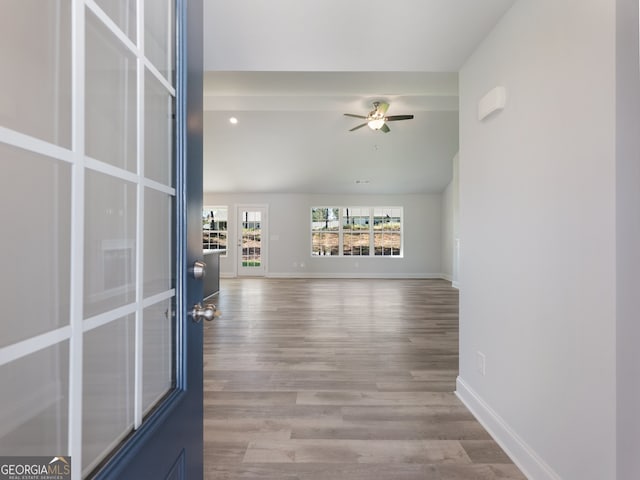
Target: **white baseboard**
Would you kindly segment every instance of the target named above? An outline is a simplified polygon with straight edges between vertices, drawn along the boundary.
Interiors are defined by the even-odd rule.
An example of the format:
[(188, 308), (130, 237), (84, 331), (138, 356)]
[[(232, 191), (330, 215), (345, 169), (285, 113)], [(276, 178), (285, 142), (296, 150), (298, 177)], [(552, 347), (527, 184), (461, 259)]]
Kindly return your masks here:
[[(362, 273), (355, 272), (351, 273), (331, 273), (309, 272), (274, 272), (265, 274), (265, 278), (302, 279), (333, 279), (331, 278), (340, 279), (441, 279), (451, 281), (451, 279), (447, 274), (439, 273)], [(220, 272), (220, 278), (237, 278), (236, 274), (232, 272)]]
[(316, 278), (323, 279), (407, 279), (441, 279), (443, 274), (437, 273), (434, 274), (426, 273), (417, 274), (409, 273), (329, 273), (298, 272), (280, 272), (276, 273), (268, 273), (265, 277), (272, 278), (295, 278), (312, 279)]
[(457, 281), (452, 281), (452, 287), (457, 289), (461, 288), (459, 286), (459, 282)]
[(526, 476), (531, 480), (561, 480), (561, 478), (528, 444), (513, 431), (506, 421), (499, 416), (459, 375), (457, 381), (456, 395), (465, 405)]
[(440, 278), (451, 282), (452, 280), (452, 276), (449, 274), (445, 273), (441, 273), (440, 276)]

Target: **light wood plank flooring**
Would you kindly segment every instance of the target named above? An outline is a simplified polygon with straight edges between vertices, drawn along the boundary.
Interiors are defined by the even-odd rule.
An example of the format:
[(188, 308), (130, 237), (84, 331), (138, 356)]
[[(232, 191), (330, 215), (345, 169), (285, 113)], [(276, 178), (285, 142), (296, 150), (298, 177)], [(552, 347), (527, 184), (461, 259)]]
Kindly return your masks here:
[(205, 417), (205, 479), (337, 480), (396, 480), (521, 479), (525, 478), (453, 393), (458, 369), (458, 293), (443, 280), (224, 279), (216, 302), (224, 315), (205, 327), (204, 391)]

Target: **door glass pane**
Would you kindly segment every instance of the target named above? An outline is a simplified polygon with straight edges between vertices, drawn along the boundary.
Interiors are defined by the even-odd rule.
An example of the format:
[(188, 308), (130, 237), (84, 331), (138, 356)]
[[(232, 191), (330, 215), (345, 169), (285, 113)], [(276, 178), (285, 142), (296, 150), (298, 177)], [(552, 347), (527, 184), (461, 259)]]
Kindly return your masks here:
[(172, 75), (174, 63), (173, 59), (174, 57), (173, 40), (174, 36), (173, 27), (174, 22), (175, 0), (153, 0), (145, 3), (145, 55), (154, 65), (163, 76), (172, 83)]
[(172, 185), (172, 151), (173, 145), (172, 138), (172, 98), (160, 81), (147, 70), (145, 77), (145, 176), (156, 181), (166, 185)]
[(83, 357), (83, 412), (82, 419), (83, 443), (82, 465), (83, 473), (90, 471), (133, 428), (134, 412), (134, 316), (130, 315), (86, 332), (84, 336)]
[(65, 341), (26, 356), (0, 367), (0, 385), (2, 385), (2, 396), (0, 414), (0, 451), (3, 455), (14, 456), (68, 455), (68, 403), (69, 381), (69, 343)]
[(71, 142), (71, 0), (2, 0), (2, 14), (0, 18), (0, 57), (2, 61), (2, 73), (0, 81), (0, 125), (41, 139), (68, 148)]
[(136, 226), (136, 186), (128, 182), (93, 171), (87, 171), (85, 185), (85, 243), (84, 314), (86, 318), (134, 301), (136, 289), (135, 284)]
[(261, 254), (261, 212), (257, 211), (244, 211), (242, 214), (242, 267), (260, 267), (262, 263)]
[(136, 0), (95, 0), (100, 7), (118, 26), (135, 44), (136, 38)]
[(145, 192), (144, 249), (144, 287), (143, 294), (145, 298), (171, 289), (171, 279), (172, 275), (171, 268), (171, 214), (172, 196), (146, 187)]
[[(0, 178), (0, 221), (3, 226), (0, 245), (4, 253), (0, 258), (0, 270), (11, 277), (11, 281), (6, 281), (0, 291), (4, 318), (9, 320), (0, 322), (0, 347), (58, 328), (69, 323), (71, 170), (68, 164), (4, 144), (0, 144), (0, 158), (2, 162), (2, 174)], [(38, 305), (38, 315), (24, 315), (25, 306), (33, 305), (35, 297)]]
[(86, 28), (86, 97), (85, 108), (86, 120), (85, 145), (87, 155), (102, 161), (134, 172), (137, 166), (136, 103), (136, 59), (114, 35), (106, 29), (97, 17), (88, 12)]
[(173, 333), (172, 329), (173, 319), (171, 301), (170, 299), (144, 309), (143, 320), (143, 398), (143, 412), (147, 412), (174, 384), (174, 359), (172, 343)]

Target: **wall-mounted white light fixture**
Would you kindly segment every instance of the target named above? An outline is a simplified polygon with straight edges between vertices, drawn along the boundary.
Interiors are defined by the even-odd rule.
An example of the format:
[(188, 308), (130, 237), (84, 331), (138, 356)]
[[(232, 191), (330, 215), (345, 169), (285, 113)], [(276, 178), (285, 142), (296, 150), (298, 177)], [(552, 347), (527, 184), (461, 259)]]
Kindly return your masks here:
[(506, 90), (504, 87), (498, 86), (487, 93), (478, 103), (478, 119), (481, 121), (488, 117), (495, 112), (502, 110), (506, 104)]

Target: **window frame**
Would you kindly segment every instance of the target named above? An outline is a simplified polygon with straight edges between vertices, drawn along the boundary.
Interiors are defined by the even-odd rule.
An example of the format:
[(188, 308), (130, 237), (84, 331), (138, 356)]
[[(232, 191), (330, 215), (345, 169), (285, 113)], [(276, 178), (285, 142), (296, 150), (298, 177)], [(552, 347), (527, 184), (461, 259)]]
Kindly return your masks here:
[[(312, 258), (404, 258), (404, 206), (337, 206), (311, 206), (309, 211), (310, 227), (310, 254)], [(375, 219), (379, 217), (376, 213), (381, 212), (399, 212), (399, 214), (389, 218), (399, 219), (399, 230), (393, 230), (393, 235), (400, 235), (399, 254), (376, 254), (375, 239), (382, 233), (376, 227)], [(345, 254), (345, 237), (352, 235), (369, 235), (368, 254)], [(319, 254), (314, 248), (314, 240), (318, 234), (337, 235), (338, 241), (338, 247), (337, 254)], [(358, 213), (354, 216), (358, 218), (363, 217), (362, 211), (368, 211), (368, 220), (364, 223), (369, 226), (365, 232), (363, 228), (356, 233), (345, 227), (345, 213), (348, 209)], [(337, 220), (331, 220), (329, 216), (321, 221), (330, 222), (337, 222), (337, 230), (328, 228), (324, 230), (314, 226), (314, 212), (318, 210), (329, 210), (338, 212)], [(365, 248), (360, 246), (361, 250)]]
[[(226, 238), (226, 246), (223, 253), (219, 253), (220, 257), (227, 257), (229, 249), (229, 213), (230, 209), (228, 205), (203, 205), (202, 210), (202, 236), (203, 250), (208, 250), (204, 248), (205, 240), (205, 230), (210, 233), (209, 238), (208, 244), (211, 245), (211, 233), (216, 233), (219, 240), (221, 233), (224, 233)], [(226, 230), (216, 229), (218, 230), (205, 229), (204, 226), (205, 222), (208, 217), (209, 216), (204, 214), (216, 210), (226, 209), (226, 220), (224, 220), (226, 223)]]

